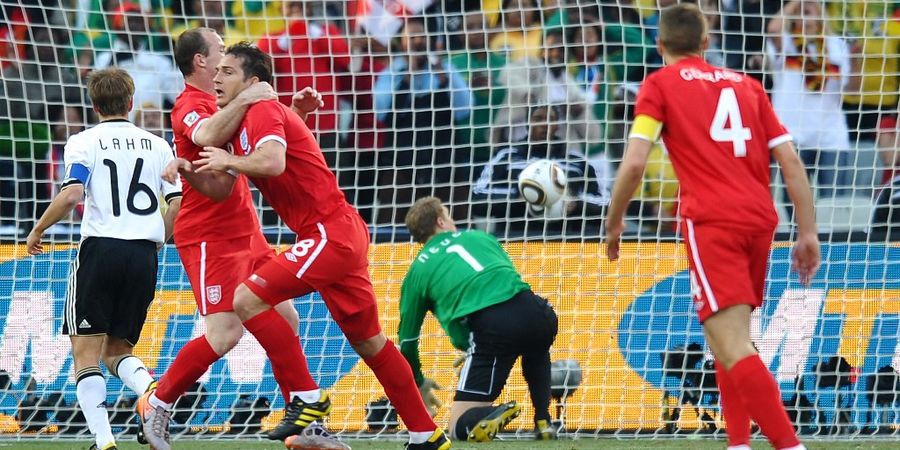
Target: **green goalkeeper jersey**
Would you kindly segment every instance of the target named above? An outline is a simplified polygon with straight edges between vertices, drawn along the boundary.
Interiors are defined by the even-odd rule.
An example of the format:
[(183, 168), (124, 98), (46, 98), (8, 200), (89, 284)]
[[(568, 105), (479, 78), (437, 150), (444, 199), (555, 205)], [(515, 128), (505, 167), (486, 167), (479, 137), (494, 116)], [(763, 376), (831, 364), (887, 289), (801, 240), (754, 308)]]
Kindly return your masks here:
[(445, 232), (434, 236), (426, 243), (409, 268), (402, 286), (400, 304), (400, 320), (398, 335), (401, 351), (412, 367), (417, 383), (421, 384), (423, 377), (420, 366), (418, 344), (420, 332), (426, 313), (430, 310), (450, 338), (452, 344), (456, 349), (465, 350), (469, 347), (469, 330), (464, 321), (467, 315), (510, 299), (518, 293), (530, 288), (518, 273), (508, 255), (497, 240), (488, 233), (473, 230), (460, 232)]

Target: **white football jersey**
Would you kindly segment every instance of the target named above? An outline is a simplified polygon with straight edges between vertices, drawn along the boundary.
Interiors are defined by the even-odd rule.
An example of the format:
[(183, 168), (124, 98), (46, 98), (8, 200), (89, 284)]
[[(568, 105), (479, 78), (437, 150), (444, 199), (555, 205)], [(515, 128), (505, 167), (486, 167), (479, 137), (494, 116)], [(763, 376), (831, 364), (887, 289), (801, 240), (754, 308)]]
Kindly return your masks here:
[(173, 184), (163, 181), (160, 176), (166, 164), (174, 159), (172, 149), (166, 141), (124, 120), (113, 120), (104, 122), (70, 137), (65, 147), (64, 157), (66, 172), (63, 186), (78, 183), (83, 184), (85, 189), (85, 208), (81, 229), (82, 237), (103, 237), (127, 240), (148, 240), (160, 243), (164, 242), (164, 224), (160, 209), (161, 194), (166, 201), (181, 195), (180, 181)]

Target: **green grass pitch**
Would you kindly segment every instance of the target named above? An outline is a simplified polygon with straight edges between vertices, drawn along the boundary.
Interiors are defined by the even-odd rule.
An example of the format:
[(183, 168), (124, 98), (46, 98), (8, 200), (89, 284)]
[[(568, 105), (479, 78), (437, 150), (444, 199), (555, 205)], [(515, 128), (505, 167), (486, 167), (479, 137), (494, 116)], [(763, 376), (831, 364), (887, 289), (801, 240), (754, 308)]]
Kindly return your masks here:
[[(727, 445), (723, 440), (699, 439), (635, 439), (619, 440), (603, 438), (597, 439), (562, 440), (553, 442), (517, 441), (497, 441), (482, 444), (454, 443), (453, 450), (553, 450), (632, 449), (636, 450), (647, 449), (723, 450)], [(209, 450), (276, 450), (285, 448), (277, 443), (251, 441), (175, 440), (173, 444), (173, 449)], [(900, 448), (900, 440), (867, 441), (859, 440), (840, 440), (838, 441), (811, 441), (804, 444), (811, 450), (883, 450)], [(0, 450), (10, 449), (23, 450), (86, 450), (92, 442), (87, 441), (0, 441)], [(403, 450), (403, 444), (399, 441), (346, 440), (353, 450)], [(132, 442), (120, 443), (119, 450), (136, 450), (149, 448)], [(754, 441), (753, 446), (757, 449), (770, 448), (767, 442)]]

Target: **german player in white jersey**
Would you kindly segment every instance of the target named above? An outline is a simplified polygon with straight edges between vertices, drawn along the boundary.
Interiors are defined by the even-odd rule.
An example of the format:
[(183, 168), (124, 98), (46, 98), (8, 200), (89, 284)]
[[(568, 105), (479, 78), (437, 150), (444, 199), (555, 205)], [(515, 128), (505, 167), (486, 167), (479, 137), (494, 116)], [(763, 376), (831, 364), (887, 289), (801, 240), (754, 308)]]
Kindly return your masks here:
[[(140, 396), (155, 382), (142, 361), (131, 353), (141, 334), (149, 306), (154, 297), (157, 274), (157, 250), (171, 236), (174, 218), (180, 208), (181, 182), (170, 183), (160, 179), (159, 174), (174, 157), (170, 146), (166, 141), (129, 123), (127, 116), (133, 106), (134, 82), (127, 72), (116, 68), (93, 72), (88, 82), (89, 96), (101, 122), (94, 127), (70, 137), (65, 148), (66, 175), (61, 190), (27, 237), (27, 251), (34, 256), (43, 253), (42, 234), (51, 226), (68, 216), (74, 207), (84, 199), (85, 212), (81, 227), (82, 238), (70, 274), (64, 308), (63, 333), (70, 336), (74, 361), (77, 400), (95, 440), (91, 449), (107, 450), (117, 448), (108, 419), (106, 381), (99, 368), (99, 360), (129, 388)], [(160, 212), (161, 197), (169, 204), (164, 216)]]

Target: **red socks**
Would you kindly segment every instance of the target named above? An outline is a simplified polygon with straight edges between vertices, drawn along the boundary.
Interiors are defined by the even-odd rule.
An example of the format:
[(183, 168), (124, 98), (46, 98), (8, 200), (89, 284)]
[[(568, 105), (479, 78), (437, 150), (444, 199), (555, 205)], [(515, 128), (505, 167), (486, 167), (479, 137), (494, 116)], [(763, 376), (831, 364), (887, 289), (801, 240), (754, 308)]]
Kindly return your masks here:
[(271, 363), (274, 376), (279, 385), (286, 402), (291, 402), (290, 391), (306, 391), (318, 389), (317, 383), (312, 379), (308, 366), (297, 337), (285, 319), (274, 309), (270, 308), (266, 311), (255, 316), (243, 323), (244, 327), (253, 335), (264, 349)]
[[(800, 445), (794, 429), (787, 415), (781, 400), (781, 395), (775, 379), (761, 360), (758, 355), (751, 355), (737, 362), (728, 372), (728, 377), (734, 390), (739, 394), (745, 408), (760, 427), (771, 443), (777, 449), (783, 449)], [(731, 433), (729, 428), (729, 443)]]
[(726, 422), (727, 428), (728, 446), (746, 445), (750, 445), (750, 436), (751, 428), (750, 417), (743, 403), (740, 393), (736, 390), (729, 377), (723, 365), (717, 360), (715, 362), (716, 374), (716, 378), (720, 394), (720, 398), (719, 402)]
[(180, 350), (172, 364), (167, 370), (159, 382), (155, 394), (156, 398), (166, 403), (172, 404), (217, 361), (220, 357), (211, 346), (204, 335), (190, 341)]
[(396, 347), (391, 341), (387, 341), (382, 350), (375, 356), (364, 361), (369, 366), (384, 389), (385, 393), (410, 432), (430, 432), (438, 428), (428, 413), (414, 379), (411, 367)]

